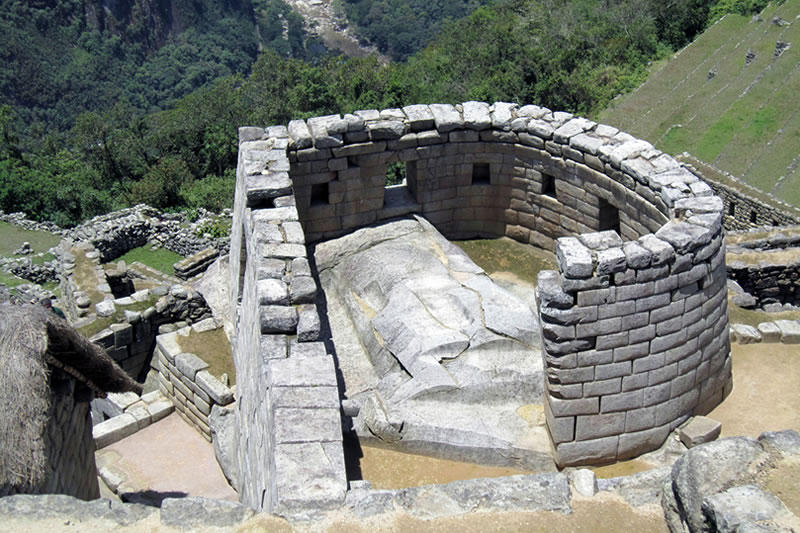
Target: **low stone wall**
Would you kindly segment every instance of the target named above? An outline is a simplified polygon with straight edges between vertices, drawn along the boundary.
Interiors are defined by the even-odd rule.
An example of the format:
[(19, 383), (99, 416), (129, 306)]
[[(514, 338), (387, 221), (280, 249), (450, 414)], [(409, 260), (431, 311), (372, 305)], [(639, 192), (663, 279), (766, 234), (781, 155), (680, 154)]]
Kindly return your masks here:
[[(98, 216), (70, 230), (64, 230), (64, 235), (76, 241), (87, 242), (97, 249), (103, 262), (109, 262), (123, 255), (130, 250), (143, 246), (149, 242), (155, 242), (183, 256), (188, 256), (212, 247), (223, 253), (228, 250), (228, 239), (218, 239), (198, 234), (199, 229), (208, 220), (217, 215), (202, 210), (204, 217), (193, 223), (189, 222), (186, 214), (166, 214), (145, 205), (138, 206)], [(219, 216), (231, 216), (224, 213)]]
[(800, 321), (794, 320), (777, 320), (775, 321), (763, 322), (754, 327), (746, 324), (732, 324), (730, 328), (730, 338), (732, 342), (737, 342), (741, 344), (760, 343), (769, 343), (800, 344)]
[[(756, 194), (765, 194), (728, 174), (729, 179), (736, 181), (738, 185), (738, 190), (726, 185), (709, 179), (707, 181), (714, 191), (714, 193), (722, 199), (724, 204), (724, 226), (726, 230), (743, 230), (768, 226), (783, 226), (800, 224), (800, 213), (792, 206), (774, 198), (774, 202), (779, 205), (783, 204), (783, 208), (775, 207), (766, 204), (757, 198)], [(752, 189), (754, 194), (750, 195), (745, 192)]]
[(172, 401), (181, 417), (197, 429), (206, 440), (211, 442), (212, 438), (209, 426), (209, 416), (214, 405), (226, 406), (234, 402), (234, 396), (232, 390), (207, 371), (209, 365), (194, 354), (184, 352), (179, 345), (178, 336), (189, 335), (191, 328), (184, 328), (178, 331), (157, 336), (152, 366), (159, 372), (159, 390)]
[(771, 304), (781, 308), (785, 303), (794, 306), (800, 306), (800, 257), (788, 263), (780, 261), (770, 261), (770, 252), (761, 255), (757, 264), (747, 263), (734, 259), (727, 266), (727, 277), (739, 284), (744, 291), (755, 298), (757, 306), (772, 311)]
[(135, 393), (109, 393), (107, 398), (92, 400), (92, 416), (98, 419), (93, 428), (93, 436), (97, 450), (101, 449), (127, 437), (169, 415), (174, 409), (173, 403), (158, 390), (138, 397)]
[(187, 280), (205, 271), (216, 259), (219, 255), (219, 251), (213, 248), (208, 248), (180, 261), (174, 265), (174, 272), (176, 277), (182, 280)]

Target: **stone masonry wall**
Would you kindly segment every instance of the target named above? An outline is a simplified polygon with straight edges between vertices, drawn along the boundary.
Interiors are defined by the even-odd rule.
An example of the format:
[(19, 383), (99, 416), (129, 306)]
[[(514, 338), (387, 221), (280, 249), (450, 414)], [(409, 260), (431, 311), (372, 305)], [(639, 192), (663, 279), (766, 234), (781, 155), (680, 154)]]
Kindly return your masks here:
[(236, 327), (232, 344), (237, 374), (237, 415), (239, 431), (238, 461), (240, 501), (253, 508), (288, 517), (307, 518), (343, 504), (347, 483), (345, 473), (339, 400), (334, 362), (319, 339), (320, 319), (314, 302), (318, 291), (306, 255), (305, 240), (288, 176), (287, 135), (285, 127), (269, 129), (241, 128), (240, 133), (240, 154), (231, 242), (231, 291)]
[(214, 405), (227, 406), (235, 400), (232, 390), (206, 370), (210, 366), (195, 354), (183, 352), (178, 342), (177, 336), (187, 332), (180, 331), (157, 336), (152, 366), (159, 371), (159, 390), (171, 400), (180, 416), (198, 430), (205, 439), (211, 442), (212, 438), (209, 426), (209, 416)]
[[(276, 277), (273, 268), (305, 256), (299, 235), (275, 226), (299, 220), (309, 241), (327, 239), (380, 220), (415, 212), (421, 213), (449, 238), (502, 235), (558, 252), (559, 272), (544, 272), (540, 278), (539, 312), (545, 339), (545, 362), (548, 373), (546, 409), (557, 460), (561, 465), (613, 461), (657, 448), (671, 430), (692, 414), (705, 412), (721, 401), (730, 385), (730, 368), (721, 201), (705, 183), (671, 157), (614, 128), (535, 106), (470, 102), (457, 106), (437, 104), (315, 118), (265, 130), (240, 129), (240, 154), (232, 250), (246, 250), (232, 276), (233, 290), (241, 292), (240, 336), (260, 320), (261, 332), (271, 332), (279, 318), (293, 331), (299, 320), (295, 311), (264, 304), (285, 293), (260, 279)], [(387, 164), (406, 164), (407, 182), (401, 187), (385, 188)], [(255, 335), (249, 333), (238, 357), (257, 349)], [(293, 191), (296, 211), (273, 200)], [(261, 314), (255, 316), (254, 294), (260, 294)], [(250, 245), (253, 238), (265, 243), (261, 248)], [(260, 221), (262, 230), (249, 232)]]

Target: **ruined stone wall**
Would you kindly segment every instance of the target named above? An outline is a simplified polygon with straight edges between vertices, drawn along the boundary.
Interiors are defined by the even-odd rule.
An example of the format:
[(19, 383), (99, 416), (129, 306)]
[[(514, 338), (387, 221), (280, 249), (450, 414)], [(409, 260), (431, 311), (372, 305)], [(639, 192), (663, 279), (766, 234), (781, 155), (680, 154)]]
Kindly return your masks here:
[[(260, 319), (262, 333), (272, 332), (277, 318), (285, 318), (292, 332), (298, 315), (263, 304), (273, 297), (259, 297), (260, 311), (245, 299), (259, 289), (258, 277), (270, 279), (274, 257), (286, 262), (306, 251), (287, 247), (290, 232), (274, 228), (276, 220), (262, 214), (273, 212), (283, 220), (299, 220), (309, 242), (338, 236), (375, 221), (420, 212), (449, 238), (503, 235), (557, 252), (560, 271), (541, 273), (539, 311), (545, 339), (544, 351), (547, 376), (546, 412), (557, 459), (561, 465), (613, 461), (657, 448), (671, 430), (693, 413), (705, 412), (721, 401), (730, 384), (730, 367), (721, 202), (710, 187), (668, 155), (612, 127), (538, 107), (503, 103), (469, 102), (459, 106), (435, 104), (292, 121), (287, 128), (241, 129), (233, 250), (241, 249), (241, 236), (259, 220), (273, 224), (251, 234), (267, 243), (255, 259), (248, 243), (248, 256), (231, 279), (238, 286), (241, 270), (247, 273), (239, 320), (240, 333)], [(405, 165), (407, 180), (403, 185), (385, 189), (387, 165)], [(236, 369), (259, 350), (253, 340), (240, 344)], [(273, 198), (292, 193), (296, 211), (284, 212)], [(260, 348), (262, 358), (273, 348)]]

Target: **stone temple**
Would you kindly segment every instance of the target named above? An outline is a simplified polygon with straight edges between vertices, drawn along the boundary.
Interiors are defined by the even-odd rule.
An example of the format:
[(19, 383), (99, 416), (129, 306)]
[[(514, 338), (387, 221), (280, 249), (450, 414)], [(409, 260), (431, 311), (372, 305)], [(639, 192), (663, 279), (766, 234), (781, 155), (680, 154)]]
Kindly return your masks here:
[[(469, 102), (459, 105), (433, 104), (291, 121), (287, 127), (241, 128), (231, 251), (231, 292), (236, 324), (233, 349), (237, 372), (240, 501), (255, 509), (301, 518), (339, 506), (353, 495), (346, 476), (343, 431), (405, 450), (479, 462), (544, 470), (628, 459), (660, 447), (672, 430), (692, 416), (709, 413), (731, 390), (722, 200), (694, 173), (648, 143), (608, 126), (533, 105)], [(540, 272), (535, 294), (499, 286), (446, 239), (502, 236), (556, 253), (558, 270)], [(397, 187), (384, 186), (389, 165), (405, 167), (406, 181)], [(541, 425), (522, 415), (542, 411)], [(350, 332), (342, 335), (339, 324), (350, 324)]]

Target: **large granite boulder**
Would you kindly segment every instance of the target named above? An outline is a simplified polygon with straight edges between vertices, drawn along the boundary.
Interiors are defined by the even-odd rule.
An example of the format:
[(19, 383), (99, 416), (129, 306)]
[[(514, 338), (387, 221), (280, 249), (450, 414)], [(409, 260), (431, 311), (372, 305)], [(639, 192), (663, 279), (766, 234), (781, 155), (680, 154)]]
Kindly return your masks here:
[[(354, 426), (366, 434), (423, 454), (448, 449), (459, 458), (508, 464), (519, 460), (519, 455), (491, 457), (498, 450), (536, 449), (536, 467), (552, 464), (541, 436), (546, 435), (543, 424), (533, 423), (516, 412), (523, 406), (541, 405), (543, 382), (538, 322), (530, 306), (497, 284), (460, 249), (445, 238), (423, 218), (403, 219), (360, 230), (338, 239), (319, 244), (314, 252), (320, 279), (326, 292), (333, 329), (338, 325), (336, 306), (342, 306), (357, 342), (348, 342), (348, 349), (337, 348), (349, 397), (357, 399), (364, 408)], [(369, 369), (358, 378), (363, 385), (354, 391), (347, 369), (353, 366)], [(359, 364), (351, 364), (351, 358), (363, 358)]]
[(700, 445), (690, 450), (673, 465), (671, 474), (664, 483), (662, 504), (669, 529), (674, 533), (692, 532), (741, 531), (760, 527), (772, 531), (790, 530), (800, 526), (800, 521), (769, 488), (768, 480), (773, 476), (791, 475), (790, 470), (800, 459), (800, 436), (796, 431), (788, 430), (782, 432), (762, 434), (758, 440), (746, 437), (732, 437)]

